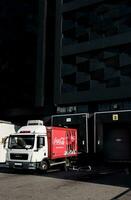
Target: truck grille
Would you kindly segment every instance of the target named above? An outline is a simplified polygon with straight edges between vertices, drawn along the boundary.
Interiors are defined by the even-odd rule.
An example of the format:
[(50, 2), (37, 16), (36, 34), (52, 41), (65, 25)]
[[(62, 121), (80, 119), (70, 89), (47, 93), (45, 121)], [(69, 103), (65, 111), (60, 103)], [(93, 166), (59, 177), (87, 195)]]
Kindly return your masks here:
[(19, 160), (28, 160), (28, 154), (17, 154), (11, 153), (10, 155), (10, 159)]

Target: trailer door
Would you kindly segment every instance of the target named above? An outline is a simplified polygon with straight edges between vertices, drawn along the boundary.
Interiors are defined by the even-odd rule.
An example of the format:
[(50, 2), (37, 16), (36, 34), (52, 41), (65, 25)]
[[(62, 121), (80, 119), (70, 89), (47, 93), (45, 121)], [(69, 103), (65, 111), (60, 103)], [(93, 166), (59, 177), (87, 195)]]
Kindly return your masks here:
[(81, 152), (85, 152), (87, 153), (89, 149), (88, 148), (88, 122), (89, 114), (85, 113), (80, 113), (78, 114), (72, 114), (56, 115), (52, 116), (52, 121), (51, 125), (54, 126), (59, 126), (64, 127), (75, 128), (77, 129), (78, 137), (77, 136), (78, 140), (78, 151)]

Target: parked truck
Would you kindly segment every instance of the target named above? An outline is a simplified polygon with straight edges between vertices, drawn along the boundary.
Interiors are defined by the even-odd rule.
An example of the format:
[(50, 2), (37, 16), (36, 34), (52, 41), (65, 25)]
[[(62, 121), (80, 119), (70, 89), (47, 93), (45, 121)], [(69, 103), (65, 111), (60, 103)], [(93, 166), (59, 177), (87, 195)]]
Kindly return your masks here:
[[(10, 136), (9, 141), (7, 156), (7, 166), (14, 168), (37, 168), (45, 170), (55, 165), (65, 166), (67, 164), (75, 170), (84, 170), (90, 173), (94, 173), (95, 171), (102, 172), (106, 170), (121, 168), (125, 167), (131, 170), (131, 110), (117, 110), (113, 111), (97, 112), (91, 114), (87, 113), (83, 113), (65, 114), (55, 115), (51, 116), (51, 127), (45, 127), (41, 121), (29, 121), (27, 126), (21, 128), (17, 133)], [(19, 148), (17, 144), (20, 139), (24, 140), (23, 144)], [(68, 128), (61, 128), (66, 127)]]
[(77, 158), (77, 129), (70, 128), (56, 127), (47, 127), (43, 125), (43, 121), (39, 120), (29, 120), (26, 126), (21, 127), (15, 134), (11, 134), (9, 137), (7, 152), (7, 156), (6, 163), (7, 167), (11, 168), (30, 169), (40, 169), (45, 171), (54, 166), (57, 165), (61, 167), (66, 167), (71, 164), (72, 160), (76, 158)]
[(8, 136), (12, 133), (15, 133), (15, 125), (10, 122), (6, 121), (4, 121), (0, 120), (0, 163), (5, 163), (6, 161), (6, 150), (7, 140)]

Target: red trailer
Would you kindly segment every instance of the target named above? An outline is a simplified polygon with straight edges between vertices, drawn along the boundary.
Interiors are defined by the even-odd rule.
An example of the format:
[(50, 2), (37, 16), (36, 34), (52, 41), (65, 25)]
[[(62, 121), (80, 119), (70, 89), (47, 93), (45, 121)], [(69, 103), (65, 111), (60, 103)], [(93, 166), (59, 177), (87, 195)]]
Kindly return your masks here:
[(77, 131), (78, 130), (69, 128), (53, 127), (49, 127), (47, 128), (48, 146), (48, 157), (53, 160), (54, 159), (60, 158), (64, 158), (68, 157), (77, 156)]

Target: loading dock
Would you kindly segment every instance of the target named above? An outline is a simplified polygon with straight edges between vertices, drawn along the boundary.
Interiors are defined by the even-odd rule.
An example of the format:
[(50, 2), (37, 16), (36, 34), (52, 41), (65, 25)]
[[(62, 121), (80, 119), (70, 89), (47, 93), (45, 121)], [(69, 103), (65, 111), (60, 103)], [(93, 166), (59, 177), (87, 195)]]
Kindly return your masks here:
[(100, 157), (106, 161), (115, 162), (130, 162), (131, 160), (131, 110), (121, 110), (119, 111), (97, 112), (94, 115), (94, 152)]

